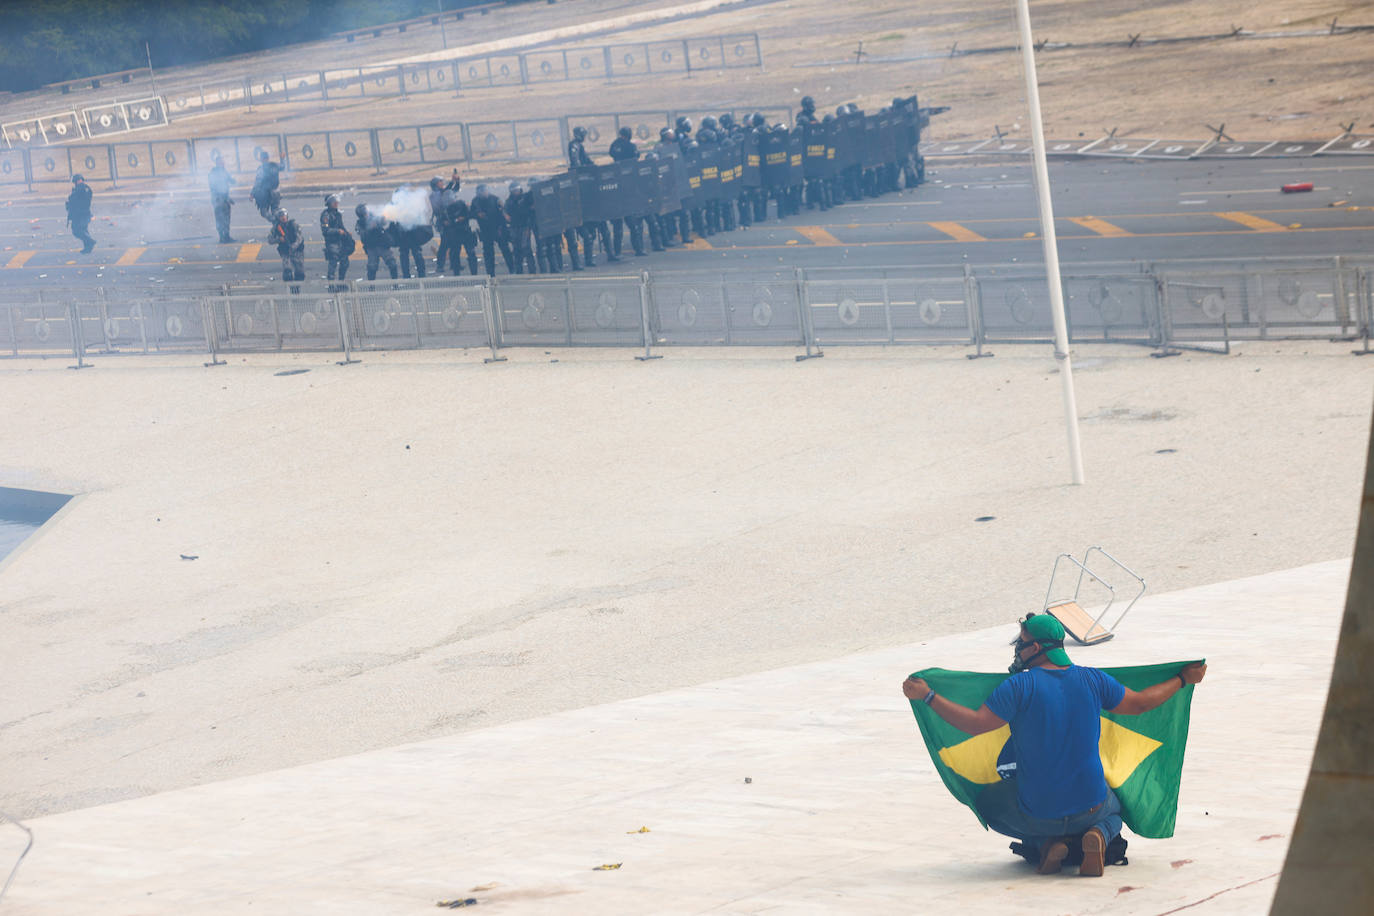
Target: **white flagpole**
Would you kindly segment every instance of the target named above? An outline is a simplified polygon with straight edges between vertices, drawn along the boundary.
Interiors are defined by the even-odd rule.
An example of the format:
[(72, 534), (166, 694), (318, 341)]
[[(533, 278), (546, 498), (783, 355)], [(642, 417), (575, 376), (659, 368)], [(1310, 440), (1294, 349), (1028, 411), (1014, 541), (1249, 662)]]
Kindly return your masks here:
[(1085, 483), (1076, 410), (1076, 404), (1058, 258), (1040, 104), (1028, 5), (1028, 0), (1017, 0), (1017, 13), (1020, 32), (1025, 88), (1032, 131), (1034, 176), (1040, 215), (1041, 232), (1055, 337), (1055, 358), (1059, 361), (1073, 483), (1079, 485)]

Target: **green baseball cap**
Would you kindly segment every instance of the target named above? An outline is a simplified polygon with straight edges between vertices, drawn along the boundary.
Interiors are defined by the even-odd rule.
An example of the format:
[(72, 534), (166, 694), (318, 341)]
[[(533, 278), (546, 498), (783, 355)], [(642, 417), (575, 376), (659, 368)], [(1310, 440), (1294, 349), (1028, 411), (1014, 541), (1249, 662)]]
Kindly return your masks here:
[[(1072, 664), (1062, 645), (1066, 633), (1061, 622), (1049, 613), (1038, 613), (1029, 616), (1022, 622), (1022, 626), (1035, 642), (1039, 642), (1046, 650), (1045, 655), (1048, 660), (1055, 665), (1068, 666)], [(1057, 647), (1049, 647), (1057, 642)]]

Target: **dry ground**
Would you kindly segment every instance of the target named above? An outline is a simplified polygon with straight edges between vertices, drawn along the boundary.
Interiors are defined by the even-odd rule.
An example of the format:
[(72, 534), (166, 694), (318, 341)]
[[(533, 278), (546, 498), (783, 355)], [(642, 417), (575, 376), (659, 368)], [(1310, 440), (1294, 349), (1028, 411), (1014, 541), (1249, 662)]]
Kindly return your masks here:
[[(926, 104), (951, 106), (952, 112), (935, 120), (932, 135), (944, 139), (988, 136), (996, 129), (1028, 135), (1018, 55), (1011, 53), (946, 56), (953, 45), (962, 50), (1015, 44), (1014, 6), (1005, 0), (936, 0), (918, 5), (890, 0), (837, 4), (823, 0), (781, 0), (747, 5), (558, 44), (573, 46), (758, 31), (766, 68), (601, 83), (588, 81), (526, 89), (492, 89), (391, 99), (272, 106), (178, 120), (162, 131), (140, 133), (140, 139), (260, 132), (284, 132), (637, 110), (795, 107), (803, 94), (812, 94), (824, 108), (852, 100), (872, 109), (896, 94), (918, 93)], [(1131, 48), (1059, 48), (1055, 45), (1230, 32), (1235, 25), (1253, 31), (1324, 29), (1333, 18), (1346, 25), (1374, 24), (1374, 1), (1293, 0), (1280, 4), (1230, 0), (1207, 3), (1066, 0), (1032, 5), (1035, 35), (1053, 44), (1037, 55), (1047, 136), (1066, 139), (1116, 128), (1120, 135), (1204, 139), (1220, 123), (1236, 139), (1326, 139), (1353, 121), (1357, 131), (1374, 131), (1374, 84), (1366, 76), (1374, 33), (1264, 40), (1231, 39)], [(190, 76), (319, 68), (385, 61), (438, 49), (438, 30), (427, 27), (347, 46), (338, 40), (163, 75), (168, 82)], [(519, 7), (446, 29), (450, 47), (518, 35), (576, 22), (607, 20), (649, 7), (673, 8), (673, 4), (578, 0), (551, 7)], [(867, 57), (862, 65), (849, 64), (861, 42)]]

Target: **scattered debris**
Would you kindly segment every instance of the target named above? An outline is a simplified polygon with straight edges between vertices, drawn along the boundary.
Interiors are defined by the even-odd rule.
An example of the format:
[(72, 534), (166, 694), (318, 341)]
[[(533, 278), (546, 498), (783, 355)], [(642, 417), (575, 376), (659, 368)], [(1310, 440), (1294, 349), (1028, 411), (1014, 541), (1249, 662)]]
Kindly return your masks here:
[(1281, 186), (1282, 193), (1310, 192), (1314, 190), (1314, 184), (1309, 181), (1307, 182), (1300, 182), (1285, 184)]
[(1338, 207), (1346, 205), (1348, 202), (1348, 200), (1341, 200), (1337, 201), (1331, 202), (1326, 206), (1331, 207)]
[(287, 369), (276, 372), (273, 376), (289, 376), (307, 373), (311, 370), (304, 368), (298, 368), (294, 369)]
[(179, 554), (181, 560), (194, 560), (198, 559), (198, 555), (193, 555)]
[(623, 863), (618, 862), (616, 863), (601, 864), (593, 868), (593, 870), (617, 870), (621, 868)]
[(445, 901), (441, 900), (436, 903), (436, 907), (454, 909), (478, 904), (477, 898), (466, 898), (464, 899), (457, 899)]
[(982, 516), (975, 518), (975, 522), (986, 522), (994, 520), (997, 517), (988, 515), (986, 516)]
[(650, 832), (650, 828), (646, 826), (642, 826), (637, 830), (627, 831), (627, 834), (639, 834), (646, 833)]
[(752, 778), (750, 777), (745, 777), (744, 779), (744, 783), (747, 784), (751, 784), (752, 782)]

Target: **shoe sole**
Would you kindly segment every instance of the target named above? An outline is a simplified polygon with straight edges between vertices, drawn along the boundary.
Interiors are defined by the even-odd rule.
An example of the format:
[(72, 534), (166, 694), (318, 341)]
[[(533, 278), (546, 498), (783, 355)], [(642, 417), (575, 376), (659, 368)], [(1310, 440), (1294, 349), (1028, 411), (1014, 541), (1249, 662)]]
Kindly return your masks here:
[(1102, 877), (1104, 870), (1105, 851), (1106, 843), (1105, 838), (1100, 830), (1093, 828), (1084, 834), (1082, 840), (1083, 860), (1079, 872), (1081, 876), (1096, 877)]
[(1061, 872), (1063, 860), (1068, 854), (1067, 844), (1061, 840), (1055, 840), (1042, 853), (1036, 872), (1043, 875), (1055, 874)]

